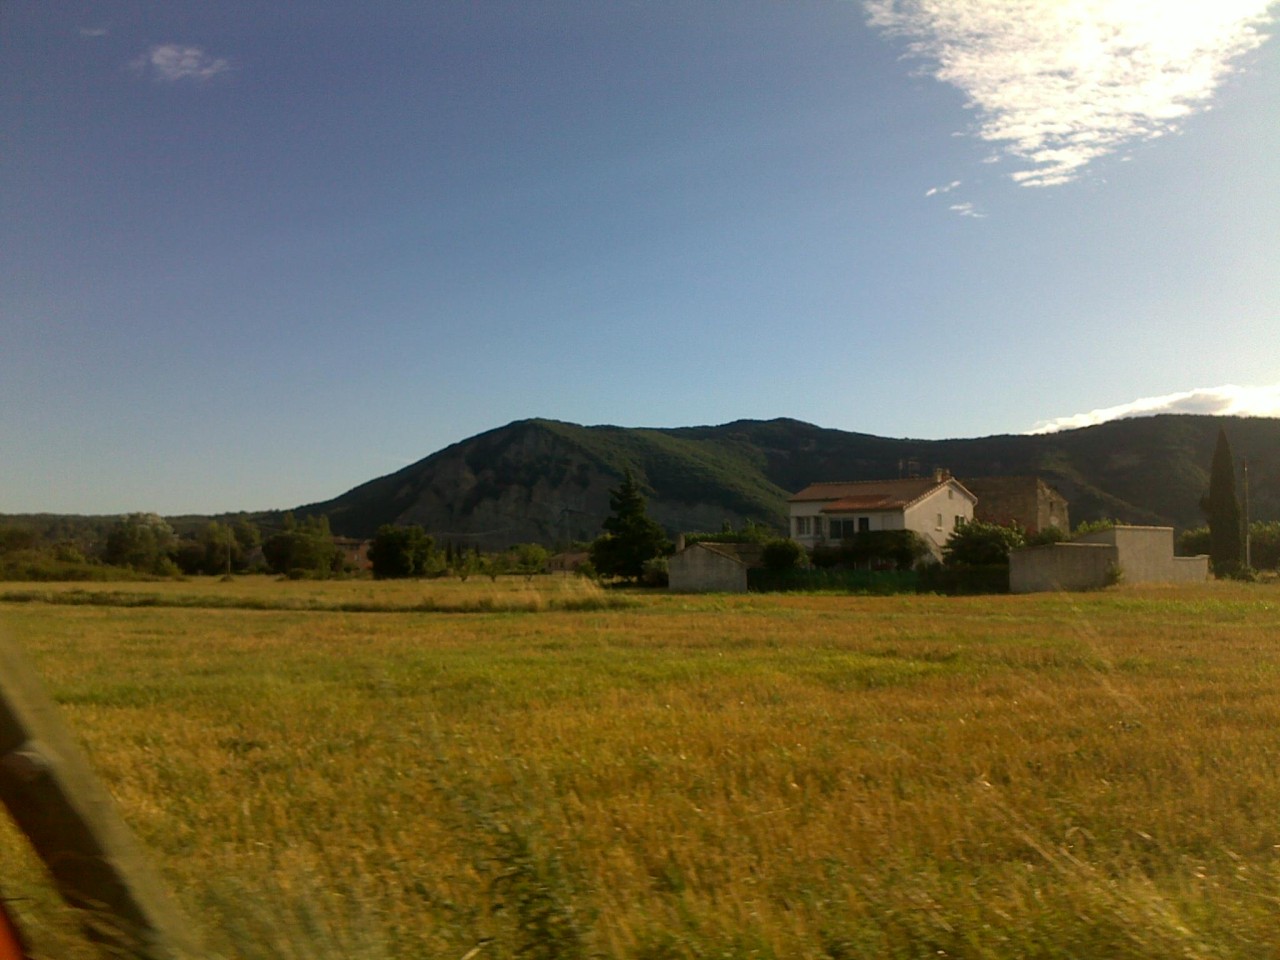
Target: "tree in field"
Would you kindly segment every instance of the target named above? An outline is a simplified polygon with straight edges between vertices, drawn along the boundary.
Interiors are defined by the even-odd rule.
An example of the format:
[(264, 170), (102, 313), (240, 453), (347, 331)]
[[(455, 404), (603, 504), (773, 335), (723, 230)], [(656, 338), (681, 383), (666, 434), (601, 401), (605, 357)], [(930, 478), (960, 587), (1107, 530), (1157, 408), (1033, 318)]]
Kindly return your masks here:
[(386, 523), (378, 529), (367, 552), (375, 578), (401, 578), (426, 576), (441, 568), (441, 561), (435, 547), (434, 538), (426, 534), (422, 527), (417, 525), (401, 527)]
[(514, 557), (516, 572), (524, 575), (527, 581), (531, 581), (533, 576), (545, 572), (550, 555), (548, 550), (539, 543), (525, 543), (517, 545), (511, 549)]
[(342, 555), (333, 540), (327, 516), (308, 516), (299, 524), (290, 513), (284, 516), (284, 529), (268, 538), (262, 545), (263, 554), (268, 566), (273, 572), (290, 575), (326, 576), (341, 569)]
[(121, 518), (109, 529), (102, 555), (103, 561), (112, 565), (128, 567), (145, 573), (166, 573), (174, 570), (170, 555), (177, 542), (173, 529), (163, 518), (153, 513), (134, 513)]
[(1210, 534), (1209, 555), (1213, 571), (1219, 575), (1229, 575), (1240, 567), (1243, 555), (1241, 508), (1237, 497), (1232, 453), (1224, 428), (1220, 428), (1211, 466), (1209, 492), (1201, 501), (1201, 507), (1207, 517)]
[(592, 543), (590, 552), (592, 565), (602, 576), (613, 576), (636, 580), (642, 576), (647, 561), (670, 552), (670, 544), (661, 526), (647, 515), (647, 502), (631, 471), (627, 469), (621, 486), (610, 494), (611, 515), (603, 522), (605, 534)]
[(491, 581), (496, 582), (499, 577), (510, 572), (513, 566), (513, 556), (506, 552), (487, 554), (482, 559), (482, 564), (481, 568), (484, 574), (490, 577)]
[(484, 566), (484, 559), (478, 548), (468, 550), (465, 546), (454, 550), (453, 558), (450, 562), (448, 569), (463, 582), (467, 582), (468, 577), (482, 573)]

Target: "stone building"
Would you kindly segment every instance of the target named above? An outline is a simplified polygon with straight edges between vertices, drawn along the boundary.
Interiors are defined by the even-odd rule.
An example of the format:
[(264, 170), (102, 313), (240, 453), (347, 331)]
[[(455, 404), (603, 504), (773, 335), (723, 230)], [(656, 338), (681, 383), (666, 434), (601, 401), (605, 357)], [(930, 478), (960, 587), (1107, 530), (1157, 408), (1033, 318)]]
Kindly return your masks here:
[(1036, 476), (991, 476), (965, 479), (962, 484), (978, 498), (973, 517), (978, 521), (1007, 525), (1015, 522), (1028, 532), (1034, 534), (1053, 526), (1065, 533), (1071, 532), (1067, 501), (1057, 490)]

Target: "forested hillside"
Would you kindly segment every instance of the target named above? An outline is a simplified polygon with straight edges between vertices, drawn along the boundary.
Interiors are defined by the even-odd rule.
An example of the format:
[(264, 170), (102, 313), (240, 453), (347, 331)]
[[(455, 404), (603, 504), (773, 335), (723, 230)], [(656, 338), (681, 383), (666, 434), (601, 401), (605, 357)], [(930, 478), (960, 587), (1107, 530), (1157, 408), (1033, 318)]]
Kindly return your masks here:
[(1009, 435), (950, 440), (894, 439), (822, 428), (795, 420), (741, 421), (715, 426), (657, 429), (586, 426), (539, 419), (519, 421), (455, 444), (393, 474), (375, 479), (331, 500), (297, 508), (297, 514), (328, 513), (335, 533), (368, 537), (382, 522), (418, 523), (438, 537), (494, 548), (532, 539), (551, 544), (594, 538), (608, 509), (608, 493), (628, 468), (640, 479), (650, 499), (650, 513), (672, 532), (711, 529), (752, 520), (783, 528), (787, 495), (814, 481), (876, 479), (948, 469), (958, 476), (1039, 474), (1069, 499), (1073, 521), (1110, 517), (1127, 522), (1193, 527), (1204, 522), (1198, 504), (1208, 485), (1208, 470), (1219, 425), (1225, 425), (1238, 462), (1250, 458), (1252, 519), (1280, 519), (1280, 419), (1167, 415), (1125, 420), (1049, 435)]

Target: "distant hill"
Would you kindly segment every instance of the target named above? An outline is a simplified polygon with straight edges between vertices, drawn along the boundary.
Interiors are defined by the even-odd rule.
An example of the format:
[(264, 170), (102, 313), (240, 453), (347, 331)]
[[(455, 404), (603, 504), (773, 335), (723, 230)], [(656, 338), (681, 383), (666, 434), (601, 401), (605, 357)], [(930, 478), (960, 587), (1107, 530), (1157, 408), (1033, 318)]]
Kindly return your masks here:
[(1109, 517), (1128, 522), (1191, 527), (1204, 523), (1197, 504), (1208, 486), (1208, 469), (1219, 426), (1225, 426), (1237, 459), (1249, 456), (1253, 519), (1280, 519), (1280, 419), (1164, 415), (1118, 421), (1049, 435), (1009, 435), (939, 441), (886, 438), (823, 428), (795, 420), (739, 421), (717, 426), (656, 429), (586, 426), (541, 419), (522, 420), (457, 443), (395, 473), (370, 481), (328, 501), (298, 507), (297, 514), (327, 513), (336, 533), (366, 538), (382, 523), (419, 523), (438, 538), (494, 548), (526, 540), (554, 544), (595, 538), (608, 511), (608, 495), (629, 467), (646, 488), (652, 515), (670, 531), (718, 530), (725, 521), (739, 525), (749, 518), (785, 529), (787, 496), (813, 481), (879, 479), (946, 468), (959, 476), (1036, 474), (1067, 496), (1073, 522)]

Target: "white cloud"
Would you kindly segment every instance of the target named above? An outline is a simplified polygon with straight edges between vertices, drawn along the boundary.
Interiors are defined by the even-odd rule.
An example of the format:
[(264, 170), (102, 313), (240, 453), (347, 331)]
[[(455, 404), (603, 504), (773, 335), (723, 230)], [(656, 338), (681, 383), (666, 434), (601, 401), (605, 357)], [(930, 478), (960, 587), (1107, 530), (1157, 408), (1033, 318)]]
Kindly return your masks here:
[(985, 218), (986, 214), (982, 212), (971, 202), (961, 202), (949, 206), (949, 210), (956, 213), (961, 216), (975, 218)]
[(99, 38), (107, 36), (109, 32), (108, 28), (104, 27), (83, 27), (79, 29), (79, 35), (83, 38)]
[(1121, 418), (1171, 413), (1269, 417), (1280, 417), (1280, 383), (1266, 386), (1242, 386), (1228, 385), (1196, 389), (1162, 396), (1143, 398), (1129, 403), (1039, 422), (1027, 433), (1041, 434), (1094, 425)]
[(933, 77), (961, 89), (979, 114), (976, 135), (1029, 166), (1010, 175), (1024, 186), (1052, 186), (1076, 179), (1086, 165), (1132, 141), (1154, 138), (1177, 129), (1179, 120), (1203, 108), (1239, 56), (1263, 44), (1276, 0), (863, 0), (870, 25), (907, 40), (912, 54), (925, 60)]
[(165, 44), (152, 47), (149, 51), (131, 62), (130, 67), (140, 74), (149, 75), (157, 81), (172, 82), (185, 80), (205, 82), (232, 69), (229, 59), (212, 57), (200, 48), (175, 44)]

